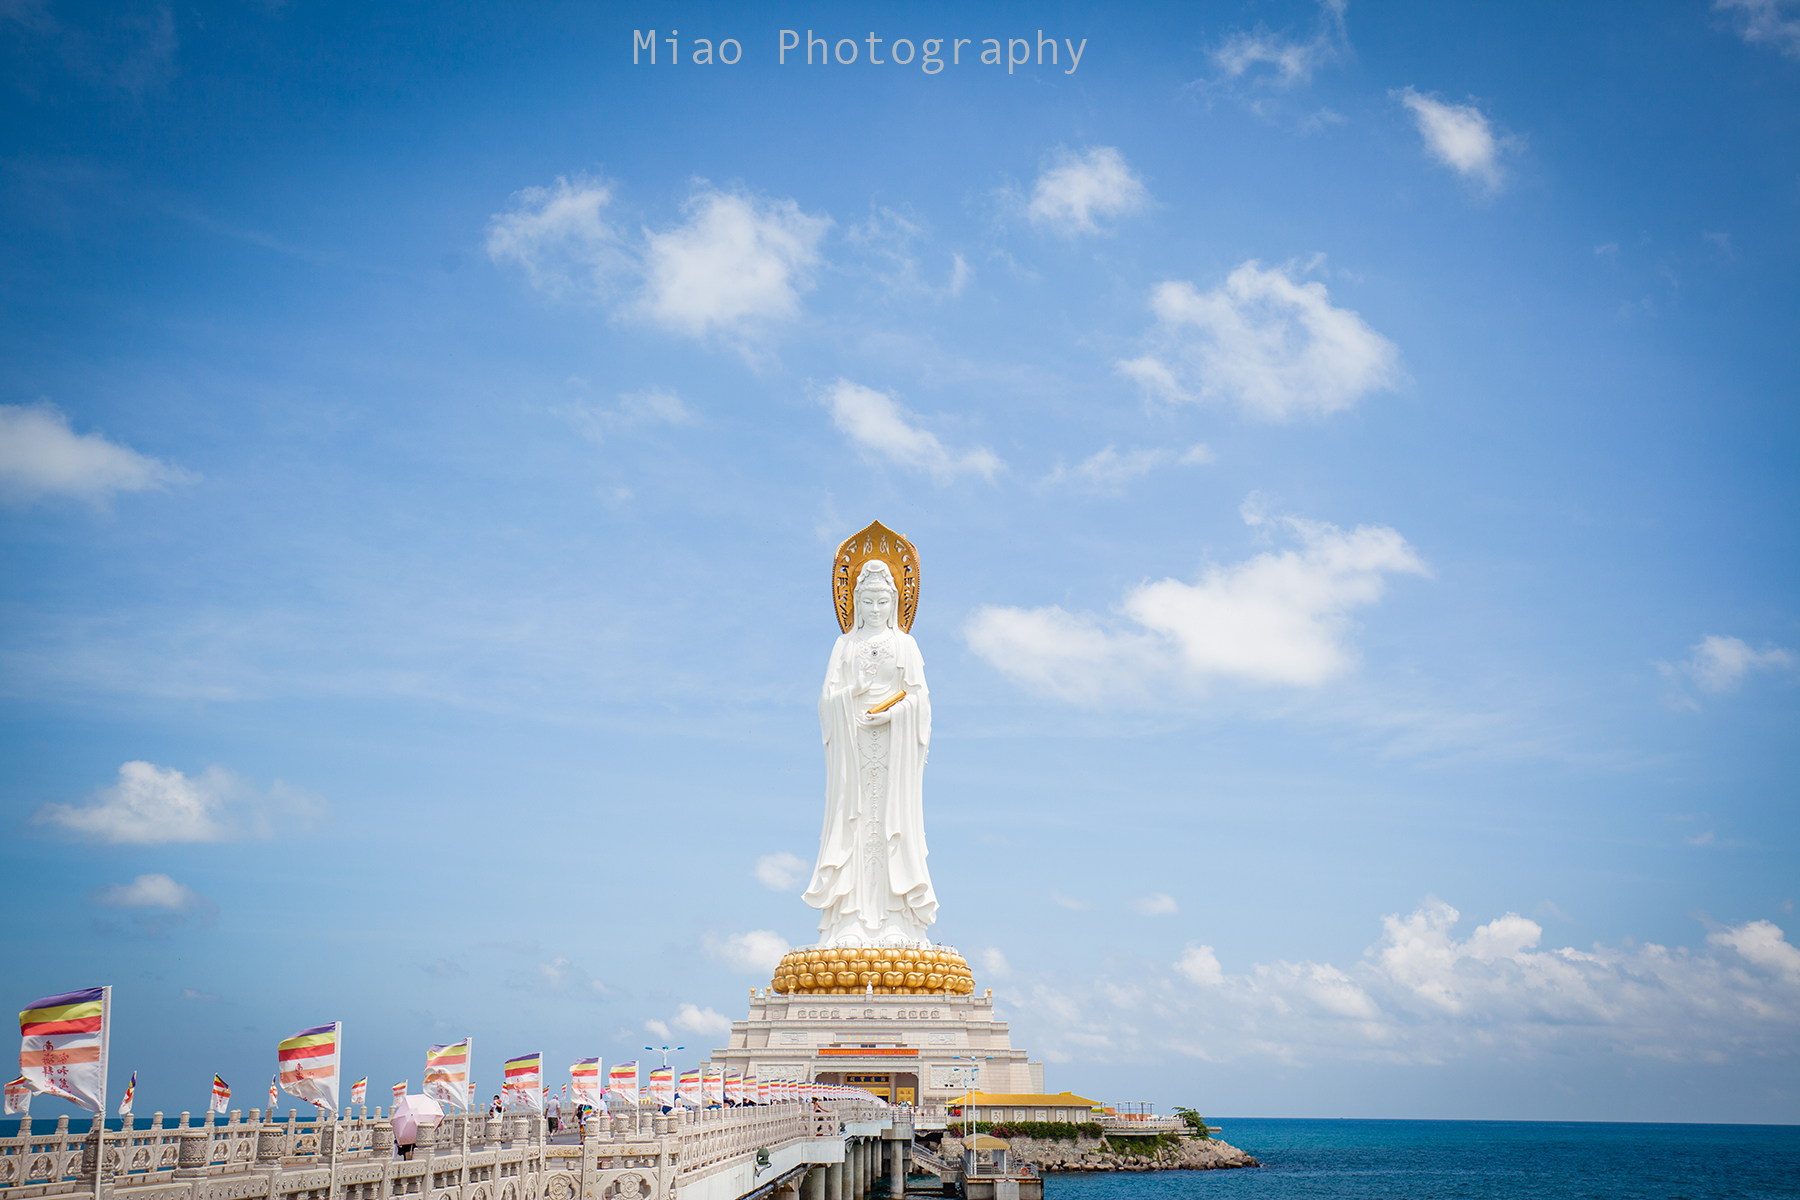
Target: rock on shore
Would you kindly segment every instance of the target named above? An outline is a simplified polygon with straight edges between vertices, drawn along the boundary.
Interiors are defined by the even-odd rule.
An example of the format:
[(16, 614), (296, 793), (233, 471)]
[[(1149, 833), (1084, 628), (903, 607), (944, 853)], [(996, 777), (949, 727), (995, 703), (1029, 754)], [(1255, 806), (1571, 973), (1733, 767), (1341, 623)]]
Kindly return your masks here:
[[(1156, 1139), (1080, 1139), (1075, 1142), (1017, 1137), (1008, 1139), (1015, 1160), (1031, 1164), (1042, 1172), (1097, 1171), (1204, 1170), (1261, 1166), (1260, 1162), (1242, 1150), (1217, 1139), (1182, 1138)], [(946, 1158), (960, 1157), (963, 1149), (960, 1139), (945, 1137), (942, 1150)]]

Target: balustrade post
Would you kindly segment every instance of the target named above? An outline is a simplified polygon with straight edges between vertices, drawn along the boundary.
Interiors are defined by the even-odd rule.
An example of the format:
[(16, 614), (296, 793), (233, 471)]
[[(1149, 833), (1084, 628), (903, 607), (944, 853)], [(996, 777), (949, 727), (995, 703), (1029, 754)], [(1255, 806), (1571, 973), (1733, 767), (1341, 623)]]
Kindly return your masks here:
[(259, 1168), (270, 1170), (279, 1170), (284, 1148), (285, 1134), (279, 1125), (272, 1120), (261, 1122), (257, 1132), (256, 1163)]
[(177, 1131), (178, 1145), (178, 1162), (174, 1177), (178, 1179), (194, 1179), (204, 1177), (209, 1160), (211, 1129), (204, 1127), (185, 1126)]
[(385, 1160), (393, 1158), (394, 1138), (392, 1121), (378, 1119), (372, 1127), (371, 1140), (371, 1149), (373, 1158)]

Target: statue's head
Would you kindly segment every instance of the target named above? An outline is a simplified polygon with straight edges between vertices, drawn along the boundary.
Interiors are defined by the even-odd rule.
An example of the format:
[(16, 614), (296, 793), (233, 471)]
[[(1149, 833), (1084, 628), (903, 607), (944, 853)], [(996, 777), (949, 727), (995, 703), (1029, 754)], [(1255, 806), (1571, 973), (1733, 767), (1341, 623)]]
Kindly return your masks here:
[(899, 590), (887, 563), (879, 558), (871, 558), (865, 562), (860, 571), (854, 588), (855, 610), (855, 625), (860, 628), (897, 628), (897, 615)]

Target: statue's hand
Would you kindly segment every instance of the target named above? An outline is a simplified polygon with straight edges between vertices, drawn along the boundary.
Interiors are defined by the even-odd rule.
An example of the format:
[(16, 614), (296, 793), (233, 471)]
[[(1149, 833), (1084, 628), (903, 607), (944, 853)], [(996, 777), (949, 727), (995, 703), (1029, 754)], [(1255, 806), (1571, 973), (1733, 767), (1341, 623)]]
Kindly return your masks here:
[(876, 713), (866, 712), (861, 715), (860, 722), (871, 726), (890, 723), (893, 716), (893, 709)]

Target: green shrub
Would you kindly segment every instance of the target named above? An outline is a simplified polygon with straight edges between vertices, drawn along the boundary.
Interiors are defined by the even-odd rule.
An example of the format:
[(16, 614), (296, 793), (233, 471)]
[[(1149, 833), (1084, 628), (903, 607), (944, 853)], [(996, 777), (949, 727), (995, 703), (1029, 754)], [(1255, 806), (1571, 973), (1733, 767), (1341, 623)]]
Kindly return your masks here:
[(1192, 1108), (1178, 1106), (1173, 1110), (1190, 1128), (1192, 1137), (1204, 1139), (1210, 1137), (1205, 1120), (1199, 1116), (1198, 1112)]
[[(1100, 1139), (1104, 1131), (1097, 1122), (984, 1122), (976, 1121), (974, 1127), (976, 1132), (1004, 1139), (1017, 1137), (1073, 1142), (1081, 1138)], [(949, 1136), (964, 1137), (965, 1125), (951, 1124), (946, 1131)]]

